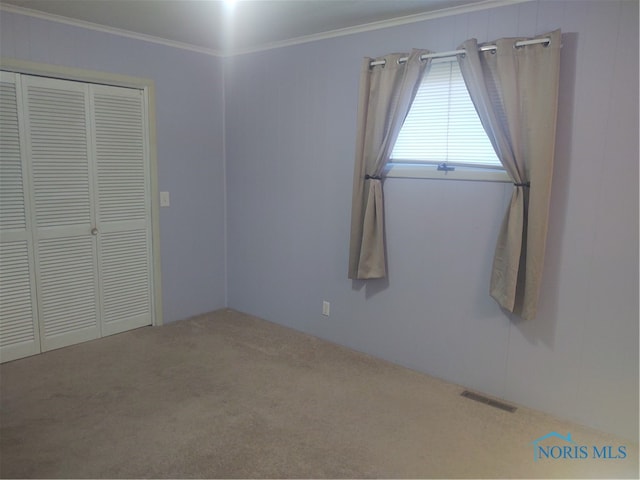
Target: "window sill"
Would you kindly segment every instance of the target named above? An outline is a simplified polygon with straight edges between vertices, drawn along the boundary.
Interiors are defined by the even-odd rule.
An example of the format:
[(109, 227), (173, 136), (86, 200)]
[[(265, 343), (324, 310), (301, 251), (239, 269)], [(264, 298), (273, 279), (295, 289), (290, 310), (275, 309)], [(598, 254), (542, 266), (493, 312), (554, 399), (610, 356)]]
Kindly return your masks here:
[(477, 181), (498, 182), (511, 183), (512, 181), (505, 171), (468, 167), (462, 167), (456, 166), (455, 170), (451, 171), (439, 171), (435, 165), (395, 164), (390, 164), (385, 170), (385, 178), (410, 178), (431, 179), (448, 180), (471, 181)]

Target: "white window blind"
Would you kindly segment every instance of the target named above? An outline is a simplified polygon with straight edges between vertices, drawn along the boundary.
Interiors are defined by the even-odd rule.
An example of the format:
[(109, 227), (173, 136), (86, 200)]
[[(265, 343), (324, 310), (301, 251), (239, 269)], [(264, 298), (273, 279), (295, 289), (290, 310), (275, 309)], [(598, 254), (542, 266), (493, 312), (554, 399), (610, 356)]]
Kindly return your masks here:
[(486, 134), (467, 91), (457, 60), (433, 60), (431, 68), (424, 78), (400, 132), (391, 156), (391, 162), (398, 163), (439, 165), (442, 164), (497, 169), (503, 168)]

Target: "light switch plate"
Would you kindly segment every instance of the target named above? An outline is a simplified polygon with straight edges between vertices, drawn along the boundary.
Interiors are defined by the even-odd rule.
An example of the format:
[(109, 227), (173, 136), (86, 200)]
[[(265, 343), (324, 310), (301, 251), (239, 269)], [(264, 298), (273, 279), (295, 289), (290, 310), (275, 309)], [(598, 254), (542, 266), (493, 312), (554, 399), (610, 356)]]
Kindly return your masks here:
[(161, 191), (160, 194), (160, 206), (163, 207), (169, 207), (170, 205), (170, 197), (169, 192), (165, 191)]

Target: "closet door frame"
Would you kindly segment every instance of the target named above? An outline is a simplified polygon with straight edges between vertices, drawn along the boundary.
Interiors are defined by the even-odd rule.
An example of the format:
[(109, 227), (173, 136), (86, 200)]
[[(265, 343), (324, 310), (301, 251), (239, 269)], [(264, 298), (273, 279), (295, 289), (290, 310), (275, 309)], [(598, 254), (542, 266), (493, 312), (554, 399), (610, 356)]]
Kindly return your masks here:
[(159, 200), (159, 191), (157, 175), (156, 127), (155, 116), (155, 84), (153, 80), (149, 79), (89, 70), (57, 66), (13, 59), (5, 57), (0, 57), (0, 63), (2, 70), (17, 73), (43, 76), (60, 79), (142, 90), (147, 123), (149, 176), (150, 186), (152, 270), (153, 281), (152, 296), (152, 325), (159, 326), (163, 324), (162, 291), (160, 259)]

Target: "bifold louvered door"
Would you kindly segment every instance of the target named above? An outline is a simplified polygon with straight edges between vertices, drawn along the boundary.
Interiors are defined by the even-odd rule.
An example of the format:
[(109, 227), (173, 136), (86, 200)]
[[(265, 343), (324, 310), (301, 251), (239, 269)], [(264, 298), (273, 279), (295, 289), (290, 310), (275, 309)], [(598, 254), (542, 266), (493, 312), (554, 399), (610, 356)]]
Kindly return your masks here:
[(31, 171), (31, 192), (35, 249), (36, 284), (41, 331), (41, 344), (44, 351), (101, 337), (98, 311), (99, 301), (96, 237), (91, 233), (96, 224), (92, 164), (90, 157), (90, 120), (88, 87), (82, 83), (27, 76), (22, 76), (25, 111), (25, 125), (27, 152)]
[(16, 74), (0, 71), (0, 361), (8, 361), (40, 352), (40, 345), (37, 321), (37, 308), (35, 292), (34, 256), (30, 226), (31, 219), (28, 205), (27, 166), (22, 123), (20, 89), (16, 82)]
[[(116, 333), (152, 323), (151, 234), (145, 108), (142, 91), (24, 75), (14, 75), (16, 113), (17, 135), (8, 130), (6, 146), (3, 136), (2, 164), (3, 172), (1, 201), (10, 196), (11, 202), (2, 207), (2, 253), (0, 271), (3, 281), (0, 311), (3, 343), (0, 348), (3, 361)], [(17, 332), (27, 339), (27, 315), (34, 334), (34, 348), (23, 354), (12, 354), (5, 343), (13, 342)], [(3, 104), (2, 122), (11, 124), (11, 98)], [(20, 173), (24, 181), (20, 191), (18, 176), (3, 177), (5, 166), (8, 171)], [(20, 200), (24, 203), (24, 228), (19, 218)], [(14, 136), (22, 141), (22, 150), (15, 146)], [(29, 285), (31, 290), (25, 291), (21, 285)], [(3, 235), (10, 227), (11, 235)]]
[(151, 308), (151, 237), (147, 155), (145, 151), (145, 123), (142, 91), (137, 90), (91, 85), (92, 115), (95, 140), (93, 144), (96, 167), (99, 260), (102, 328), (103, 335), (113, 334), (152, 323)]

